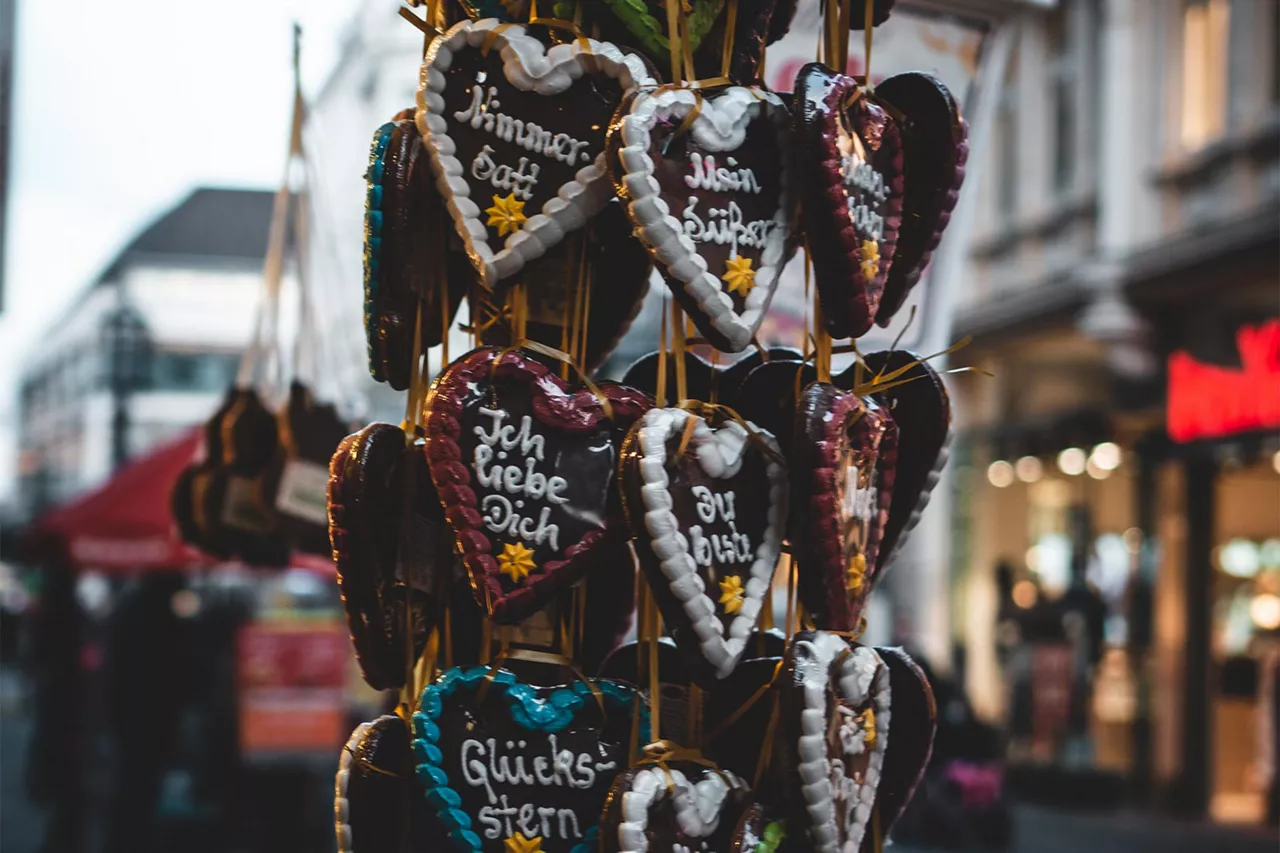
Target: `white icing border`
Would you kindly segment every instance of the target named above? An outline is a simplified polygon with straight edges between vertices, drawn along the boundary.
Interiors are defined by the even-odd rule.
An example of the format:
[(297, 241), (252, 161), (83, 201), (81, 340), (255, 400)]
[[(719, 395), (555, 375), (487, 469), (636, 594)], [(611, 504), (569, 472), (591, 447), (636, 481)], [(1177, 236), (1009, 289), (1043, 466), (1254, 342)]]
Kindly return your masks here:
[(359, 724), (351, 735), (345, 746), (340, 752), (338, 769), (335, 775), (335, 798), (334, 802), (335, 828), (337, 843), (337, 853), (354, 853), (352, 828), (350, 824), (350, 807), (348, 795), (351, 768), (354, 761), (354, 754), (367, 733), (372, 727), (372, 723), (367, 722)]
[(619, 853), (647, 853), (649, 846), (647, 835), (650, 807), (669, 789), (673, 792), (676, 821), (683, 833), (692, 838), (707, 838), (718, 828), (724, 803), (731, 788), (745, 788), (743, 781), (728, 771), (709, 771), (697, 783), (691, 784), (681, 770), (655, 767), (638, 771), (631, 781), (631, 789), (622, 793), (621, 814), (618, 831)]
[[(801, 715), (801, 735), (798, 742), (799, 772), (810, 822), (808, 830), (815, 853), (858, 853), (872, 814), (888, 741), (891, 699), (888, 667), (873, 649), (863, 646), (851, 646), (838, 635), (818, 631), (812, 640), (796, 640), (793, 649), (796, 674), (801, 683), (804, 705)], [(859, 787), (853, 834), (840, 846), (827, 749), (827, 729), (826, 689), (830, 684), (845, 701), (861, 705), (875, 683), (876, 741), (869, 760), (864, 783)], [(852, 652), (844, 660), (837, 680), (833, 682), (832, 666), (844, 650)]]
[[(717, 331), (727, 339), (734, 352), (748, 347), (767, 311), (785, 263), (790, 226), (787, 184), (790, 114), (778, 95), (762, 90), (736, 86), (699, 100), (691, 89), (669, 89), (638, 93), (620, 126), (622, 145), (619, 156), (631, 216), (638, 228), (637, 233), (669, 275), (678, 281)], [(696, 105), (700, 109), (690, 131), (698, 145), (715, 152), (733, 152), (743, 145), (748, 125), (766, 105), (772, 108), (769, 112), (781, 138), (781, 204), (774, 216), (775, 225), (765, 243), (754, 285), (746, 297), (742, 314), (736, 313), (723, 281), (710, 271), (678, 219), (663, 200), (650, 155), (652, 130), (659, 120), (682, 121)]]
[(583, 168), (515, 232), (496, 253), (490, 245), (480, 206), (471, 199), (464, 166), (456, 156), (456, 147), (448, 132), (444, 96), (446, 72), (458, 50), (479, 49), (492, 34), (492, 50), (500, 50), (507, 82), (519, 89), (549, 96), (563, 92), (585, 73), (599, 72), (618, 80), (624, 92), (636, 87), (657, 85), (641, 59), (609, 43), (589, 39), (586, 49), (577, 40), (548, 47), (528, 34), (524, 26), (489, 18), (476, 21), (464, 20), (433, 41), (421, 67), (415, 121), (430, 156), (437, 184), (472, 263), (488, 288), (515, 273), (562, 240), (565, 234), (581, 227), (614, 196), (603, 149), (593, 163)]
[[(730, 622), (728, 640), (691, 554), (689, 544), (673, 511), (666, 465), (666, 442), (681, 434), (689, 417), (698, 417), (690, 443), (705, 474), (720, 480), (738, 472), (749, 438), (746, 428), (732, 420), (713, 430), (705, 420), (683, 409), (667, 408), (647, 411), (638, 425), (639, 467), (645, 526), (670, 589), (683, 608), (699, 640), (704, 658), (715, 668), (718, 679), (726, 677), (735, 667), (754, 627), (779, 556), (787, 506), (787, 473), (775, 457), (766, 457), (766, 471), (770, 483), (768, 521), (749, 569), (742, 606)], [(752, 425), (757, 434), (776, 452), (778, 447), (771, 434)]]

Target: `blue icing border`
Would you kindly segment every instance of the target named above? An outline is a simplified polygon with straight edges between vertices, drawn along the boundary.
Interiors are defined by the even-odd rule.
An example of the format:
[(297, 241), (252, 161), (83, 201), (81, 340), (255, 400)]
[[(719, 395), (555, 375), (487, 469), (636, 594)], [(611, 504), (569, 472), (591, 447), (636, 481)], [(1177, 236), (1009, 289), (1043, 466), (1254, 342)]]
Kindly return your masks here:
[(364, 240), (363, 251), (364, 321), (370, 374), (377, 380), (382, 381), (382, 372), (378, 366), (375, 344), (376, 333), (375, 312), (381, 263), (381, 249), (383, 214), (382, 206), (383, 194), (382, 182), (385, 175), (385, 157), (396, 123), (388, 122), (378, 128), (374, 135), (370, 150), (369, 164), (365, 174), (367, 186), (364, 221)]
[[(491, 673), (488, 666), (456, 667), (444, 672), (423, 690), (419, 711), (412, 716), (413, 741), (412, 748), (416, 759), (415, 776), (424, 788), (427, 802), (436, 812), (456, 849), (465, 853), (478, 853), (483, 850), (483, 839), (472, 829), (470, 816), (463, 811), (461, 797), (451, 785), (443, 767), (443, 754), (438, 744), (441, 734), (436, 722), (443, 712), (444, 701), (461, 687), (476, 688)], [(536, 687), (517, 680), (513, 672), (498, 669), (492, 678), (489, 691), (506, 699), (514, 722), (526, 730), (554, 734), (566, 729), (589, 699), (594, 701), (590, 687), (579, 679), (570, 686), (553, 690), (543, 699), (538, 698)], [(629, 707), (637, 697), (634, 689), (618, 682), (602, 680), (593, 682), (601, 694), (606, 710)], [(592, 853), (598, 845), (599, 828), (594, 824), (584, 832), (583, 838), (569, 853)], [(647, 703), (640, 702), (640, 738), (642, 743), (648, 741), (649, 711)]]

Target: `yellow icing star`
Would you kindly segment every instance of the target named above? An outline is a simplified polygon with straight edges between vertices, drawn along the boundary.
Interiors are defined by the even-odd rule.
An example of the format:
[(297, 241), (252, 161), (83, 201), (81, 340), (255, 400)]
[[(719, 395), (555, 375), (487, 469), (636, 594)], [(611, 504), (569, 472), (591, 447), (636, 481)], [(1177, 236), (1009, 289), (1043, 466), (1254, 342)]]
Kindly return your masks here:
[(543, 853), (543, 849), (541, 845), (542, 837), (527, 838), (522, 834), (518, 834), (505, 840), (505, 853)]
[(518, 231), (528, 219), (523, 212), (524, 202), (517, 200), (513, 192), (504, 198), (500, 198), (495, 194), (493, 198), (493, 205), (485, 211), (489, 216), (487, 226), (497, 226), (499, 237)]
[(876, 741), (877, 737), (876, 722), (876, 716), (873, 708), (869, 707), (858, 716), (858, 721), (863, 730), (863, 741), (868, 745), (873, 745)]
[(755, 285), (755, 271), (752, 267), (751, 258), (743, 258), (729, 259), (726, 264), (727, 270), (721, 277), (727, 283), (729, 292), (741, 294), (744, 298)]
[(851, 558), (847, 569), (846, 582), (846, 587), (847, 591), (855, 593), (860, 592), (864, 583), (866, 568), (866, 559), (865, 555), (861, 553), (857, 553)]
[(519, 543), (510, 543), (505, 545), (502, 553), (498, 557), (498, 561), (501, 572), (508, 575), (513, 582), (518, 582), (527, 576), (536, 567), (532, 556), (534, 552)]
[(878, 275), (880, 267), (880, 256), (878, 243), (873, 240), (864, 240), (861, 249), (861, 271), (864, 279), (875, 279)]
[(741, 608), (744, 602), (745, 590), (739, 577), (735, 575), (719, 582), (722, 593), (719, 602), (725, 605), (725, 612), (729, 614), (737, 613)]

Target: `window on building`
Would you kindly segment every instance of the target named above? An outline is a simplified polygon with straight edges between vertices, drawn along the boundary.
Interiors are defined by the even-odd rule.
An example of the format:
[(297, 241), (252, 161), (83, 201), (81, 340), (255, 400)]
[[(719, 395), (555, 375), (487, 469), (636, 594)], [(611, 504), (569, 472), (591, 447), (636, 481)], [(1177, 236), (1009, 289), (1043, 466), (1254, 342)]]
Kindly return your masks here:
[(1227, 106), (1228, 48), (1229, 40), (1229, 0), (1184, 0), (1182, 30), (1181, 143), (1185, 149), (1196, 150), (1220, 137), (1225, 129)]
[(996, 119), (997, 150), (999, 151), (1000, 165), (995, 171), (997, 196), (996, 200), (1000, 221), (1010, 225), (1016, 213), (1017, 195), (1018, 159), (1016, 124), (1017, 118), (1011, 93), (1006, 91), (1000, 105)]

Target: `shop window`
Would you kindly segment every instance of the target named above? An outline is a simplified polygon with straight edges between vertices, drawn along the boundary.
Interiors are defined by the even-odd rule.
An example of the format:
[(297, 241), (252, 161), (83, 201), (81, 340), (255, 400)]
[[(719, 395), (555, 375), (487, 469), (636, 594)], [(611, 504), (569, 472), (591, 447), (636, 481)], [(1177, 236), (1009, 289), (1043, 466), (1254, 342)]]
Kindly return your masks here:
[(1197, 150), (1223, 135), (1226, 121), (1229, 26), (1229, 0), (1186, 0), (1183, 10), (1182, 28), (1181, 143), (1186, 150)]

